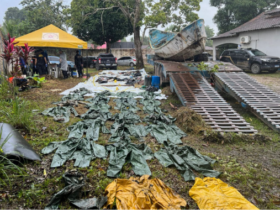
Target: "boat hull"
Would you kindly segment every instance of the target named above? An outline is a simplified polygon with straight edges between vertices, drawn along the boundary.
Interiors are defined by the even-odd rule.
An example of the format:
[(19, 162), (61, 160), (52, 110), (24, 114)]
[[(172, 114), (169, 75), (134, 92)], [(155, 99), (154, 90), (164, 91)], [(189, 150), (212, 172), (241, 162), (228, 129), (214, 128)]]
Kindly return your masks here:
[[(161, 46), (153, 47), (151, 40), (155, 40), (156, 35), (155, 35), (157, 31), (153, 31), (154, 36), (153, 39), (150, 37), (150, 41), (151, 45), (154, 50), (156, 55), (163, 58), (167, 60), (178, 61), (183, 61), (191, 58), (198, 54), (204, 52), (205, 48), (206, 38), (207, 38), (204, 25), (204, 20), (201, 19), (194, 22), (185, 28), (179, 33), (178, 33), (171, 39), (167, 42), (164, 43), (164, 39), (161, 36), (161, 40), (157, 42), (163, 43)], [(159, 31), (160, 34), (165, 33)]]

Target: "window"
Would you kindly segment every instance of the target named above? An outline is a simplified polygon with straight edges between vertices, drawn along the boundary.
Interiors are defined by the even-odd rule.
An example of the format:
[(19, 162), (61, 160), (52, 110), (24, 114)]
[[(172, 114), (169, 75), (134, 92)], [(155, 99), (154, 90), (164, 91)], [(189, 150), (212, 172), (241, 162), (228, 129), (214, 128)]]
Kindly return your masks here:
[(224, 51), (222, 55), (223, 56), (229, 56), (229, 51)]
[(57, 57), (49, 56), (49, 60), (52, 61), (58, 61), (61, 60)]
[(230, 56), (236, 56), (236, 51), (230, 51)]
[(249, 50), (247, 51), (250, 55), (255, 56), (266, 56), (266, 54), (256, 49), (254, 50)]
[(99, 57), (115, 57), (111, 54), (100, 54)]

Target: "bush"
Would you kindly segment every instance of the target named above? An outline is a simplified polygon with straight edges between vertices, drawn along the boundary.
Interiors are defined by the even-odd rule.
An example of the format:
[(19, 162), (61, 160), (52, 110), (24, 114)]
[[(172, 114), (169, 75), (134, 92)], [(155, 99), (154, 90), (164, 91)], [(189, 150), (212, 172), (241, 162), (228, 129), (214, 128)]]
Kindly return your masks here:
[(4, 122), (10, 124), (16, 128), (26, 129), (29, 133), (35, 126), (35, 123), (33, 119), (33, 115), (31, 107), (31, 103), (22, 99), (18, 98), (20, 97), (15, 97), (15, 98), (9, 101), (0, 101), (0, 111), (1, 115), (0, 116), (0, 122)]
[(17, 94), (18, 90), (18, 88), (13, 86), (13, 84), (9, 83), (5, 77), (1, 75), (0, 76), (0, 100), (9, 100), (13, 99), (16, 94)]

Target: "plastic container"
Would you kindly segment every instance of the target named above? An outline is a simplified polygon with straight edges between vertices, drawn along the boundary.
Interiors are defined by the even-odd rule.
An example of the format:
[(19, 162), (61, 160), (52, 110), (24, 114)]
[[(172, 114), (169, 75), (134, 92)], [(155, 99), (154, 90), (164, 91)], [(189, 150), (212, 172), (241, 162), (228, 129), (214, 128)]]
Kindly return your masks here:
[(77, 73), (76, 72), (72, 72), (72, 76), (77, 76)]
[(151, 76), (147, 76), (146, 74), (145, 79), (144, 85), (147, 87), (151, 86), (152, 80)]
[(151, 85), (154, 87), (159, 89), (160, 87), (160, 77), (158, 76), (152, 76), (152, 80)]

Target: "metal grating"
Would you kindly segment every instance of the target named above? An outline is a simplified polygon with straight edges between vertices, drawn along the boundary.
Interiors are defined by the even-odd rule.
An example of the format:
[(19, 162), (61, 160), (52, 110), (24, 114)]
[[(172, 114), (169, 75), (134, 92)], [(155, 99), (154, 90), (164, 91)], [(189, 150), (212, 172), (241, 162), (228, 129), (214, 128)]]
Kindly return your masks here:
[(226, 91), (228, 93), (240, 102), (242, 102), (249, 106), (252, 112), (260, 119), (273, 129), (278, 132), (280, 132), (280, 96), (268, 88), (266, 86), (262, 85), (242, 71), (241, 73), (215, 73), (215, 84), (218, 89)]
[(206, 123), (210, 125), (214, 131), (225, 132), (243, 133), (248, 134), (254, 134), (258, 132), (238, 114), (231, 107), (200, 74), (196, 72), (197, 73), (170, 74), (170, 84), (171, 90), (176, 92), (183, 105), (191, 107), (194, 110), (199, 114), (205, 119)]

